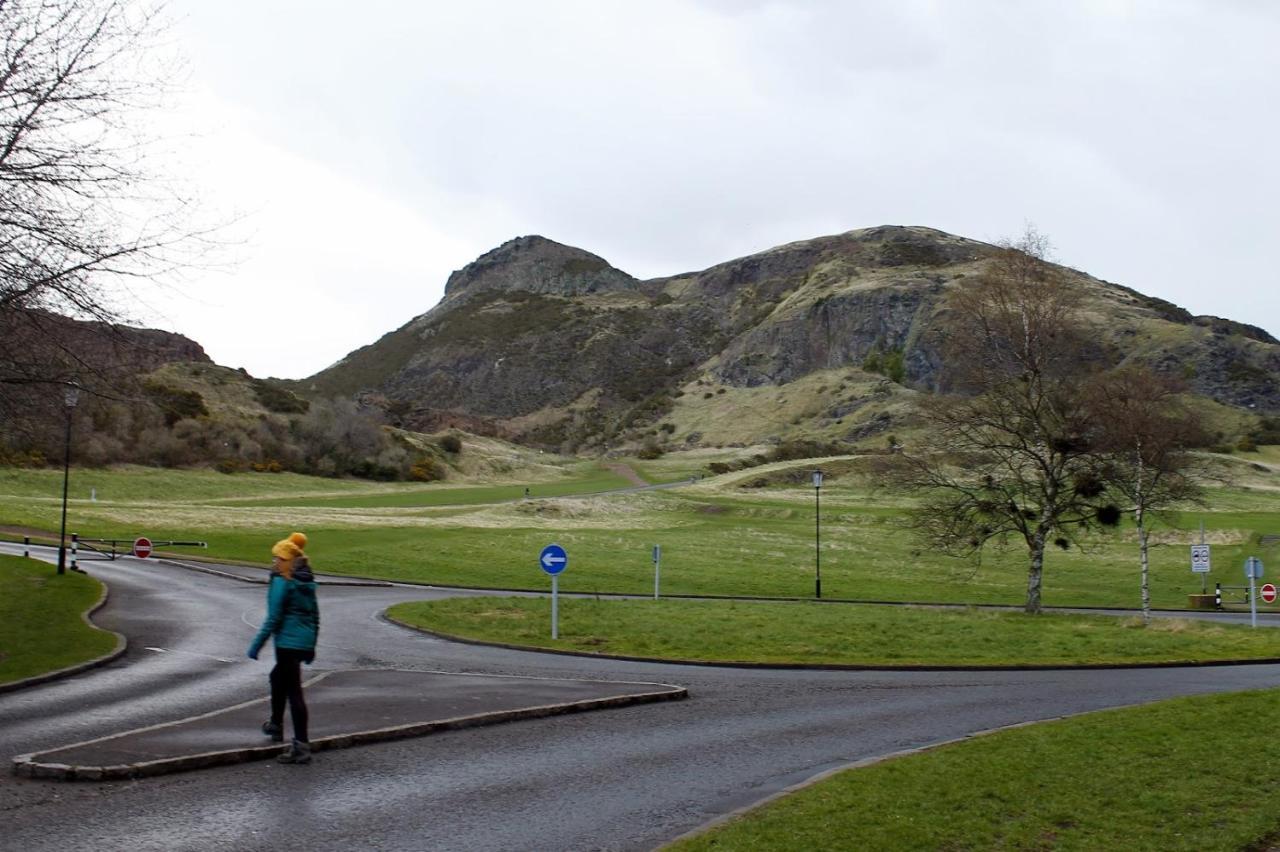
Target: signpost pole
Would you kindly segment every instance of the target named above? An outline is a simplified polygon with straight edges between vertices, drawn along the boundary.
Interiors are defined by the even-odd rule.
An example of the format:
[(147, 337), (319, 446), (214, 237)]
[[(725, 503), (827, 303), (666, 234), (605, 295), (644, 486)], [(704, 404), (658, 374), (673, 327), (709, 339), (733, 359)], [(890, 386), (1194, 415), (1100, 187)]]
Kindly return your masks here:
[[(1205, 543), (1205, 528), (1203, 519), (1200, 520), (1200, 543), (1203, 547)], [(1202, 574), (1202, 594), (1207, 594), (1207, 574)]]
[(1250, 586), (1251, 627), (1256, 628), (1257, 624), (1256, 587), (1256, 579), (1260, 578), (1263, 574), (1263, 565), (1260, 559), (1251, 556), (1246, 559), (1245, 570)]
[(544, 548), (539, 556), (539, 565), (547, 573), (551, 575), (552, 581), (551, 610), (551, 639), (558, 639), (558, 574), (567, 567), (568, 555), (562, 547), (554, 543)]
[(818, 470), (813, 473), (813, 483), (815, 490), (815, 597), (821, 600), (820, 550), (820, 491), (823, 480), (823, 472)]
[(1257, 613), (1256, 600), (1255, 579), (1251, 571), (1250, 576), (1250, 594), (1251, 616), (1251, 627), (1256, 628), (1257, 624)]
[(655, 544), (653, 548), (654, 576), (654, 599), (659, 600), (660, 580), (660, 558), (661, 554), (660, 545)]

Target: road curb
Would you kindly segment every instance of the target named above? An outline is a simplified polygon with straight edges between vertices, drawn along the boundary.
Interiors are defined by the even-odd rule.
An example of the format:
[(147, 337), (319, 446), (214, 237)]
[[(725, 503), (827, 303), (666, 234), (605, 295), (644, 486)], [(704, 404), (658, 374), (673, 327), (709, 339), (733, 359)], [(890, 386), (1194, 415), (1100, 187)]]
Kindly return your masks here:
[(1142, 663), (1050, 664), (1025, 664), (1000, 666), (962, 665), (878, 665), (823, 663), (771, 663), (740, 661), (716, 661), (674, 658), (662, 658), (609, 654), (597, 652), (567, 650), (480, 640), (428, 629), (396, 619), (384, 610), (381, 615), (384, 620), (400, 627), (451, 642), (510, 650), (597, 659), (671, 665), (768, 670), (837, 671), (975, 672), (1110, 670), (1213, 667), (1280, 664), (1280, 657), (1244, 660), (1172, 661)]
[(105, 655), (88, 661), (51, 672), (0, 685), (0, 694), (11, 692), (77, 675), (90, 670), (104, 666), (120, 658), (126, 653), (128, 645), (127, 638), (122, 634), (99, 627), (93, 623), (90, 617), (108, 603), (109, 589), (103, 581), (97, 580), (102, 586), (102, 591), (96, 603), (86, 611), (81, 613), (81, 619), (93, 629), (102, 630), (115, 636), (117, 641), (114, 649)]
[[(352, 747), (358, 745), (425, 736), (441, 732), (602, 709), (684, 699), (688, 697), (688, 690), (678, 686), (653, 684), (664, 688), (656, 691), (473, 714), (317, 738), (311, 742), (313, 752)], [(135, 763), (106, 766), (91, 766), (39, 761), (41, 752), (18, 755), (12, 761), (12, 774), (28, 778), (73, 781), (104, 781), (137, 779), (224, 765), (230, 765), (269, 759), (282, 753), (283, 746), (275, 744), (209, 752)], [(259, 702), (255, 700), (197, 716), (140, 729), (147, 730), (169, 727)], [(123, 734), (114, 735), (61, 747), (55, 751), (116, 738)], [(306, 682), (309, 687), (333, 672), (326, 672)]]

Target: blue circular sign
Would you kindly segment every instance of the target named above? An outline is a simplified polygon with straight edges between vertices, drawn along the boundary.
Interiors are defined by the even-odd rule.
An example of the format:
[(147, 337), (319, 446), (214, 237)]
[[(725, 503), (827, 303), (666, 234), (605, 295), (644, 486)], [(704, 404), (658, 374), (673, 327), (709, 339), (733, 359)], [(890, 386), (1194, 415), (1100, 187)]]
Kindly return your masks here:
[(541, 552), (539, 559), (540, 567), (547, 573), (553, 575), (560, 573), (567, 567), (567, 552), (559, 545), (553, 543), (544, 548)]

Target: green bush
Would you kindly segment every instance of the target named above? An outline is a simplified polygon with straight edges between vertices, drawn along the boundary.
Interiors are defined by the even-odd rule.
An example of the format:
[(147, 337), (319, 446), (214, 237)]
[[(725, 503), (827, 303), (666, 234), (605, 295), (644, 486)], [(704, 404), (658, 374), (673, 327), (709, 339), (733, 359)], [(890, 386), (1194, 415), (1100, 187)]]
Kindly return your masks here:
[(766, 461), (777, 462), (846, 454), (849, 450), (847, 446), (839, 443), (828, 443), (813, 441), (786, 441), (771, 450)]
[(441, 449), (448, 453), (456, 455), (462, 451), (462, 443), (460, 438), (455, 435), (450, 434), (443, 437), (440, 441), (440, 445)]
[(643, 460), (651, 460), (659, 458), (664, 454), (663, 450), (655, 440), (649, 439), (644, 444), (638, 452), (637, 457)]
[(1256, 445), (1273, 445), (1280, 444), (1280, 417), (1270, 416), (1263, 416), (1249, 436)]
[(428, 482), (442, 480), (446, 478), (446, 467), (434, 458), (427, 456), (422, 456), (409, 468), (409, 478), (415, 481)]
[(894, 382), (901, 384), (905, 378), (905, 352), (900, 348), (896, 348), (883, 352), (876, 348), (867, 353), (862, 364), (863, 371), (882, 375)]
[(292, 392), (275, 384), (259, 379), (254, 379), (251, 383), (251, 387), (260, 404), (269, 411), (285, 414), (302, 414), (308, 411), (310, 403)]
[(160, 408), (167, 426), (171, 427), (181, 420), (208, 416), (209, 412), (201, 394), (196, 391), (172, 387), (149, 379), (144, 385), (144, 389), (153, 402)]

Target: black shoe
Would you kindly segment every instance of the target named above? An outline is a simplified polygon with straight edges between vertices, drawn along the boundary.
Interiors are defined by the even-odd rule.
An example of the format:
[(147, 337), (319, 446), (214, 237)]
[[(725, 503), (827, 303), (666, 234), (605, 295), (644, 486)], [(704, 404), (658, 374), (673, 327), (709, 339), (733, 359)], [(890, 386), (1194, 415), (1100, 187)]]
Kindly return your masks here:
[(273, 742), (283, 742), (283, 731), (282, 724), (269, 720), (264, 722), (261, 729), (263, 734), (270, 737)]
[(277, 757), (278, 762), (284, 764), (309, 764), (311, 761), (311, 743), (293, 739), (290, 747)]

